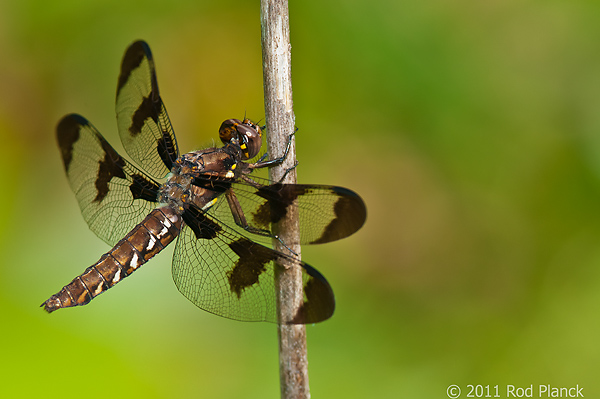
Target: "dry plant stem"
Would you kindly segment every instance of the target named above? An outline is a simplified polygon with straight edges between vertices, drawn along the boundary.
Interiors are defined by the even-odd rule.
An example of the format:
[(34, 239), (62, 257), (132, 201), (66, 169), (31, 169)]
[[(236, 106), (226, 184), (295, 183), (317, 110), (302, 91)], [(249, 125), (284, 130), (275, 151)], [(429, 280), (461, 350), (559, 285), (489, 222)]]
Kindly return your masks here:
[[(264, 89), (268, 152), (271, 158), (277, 157), (284, 153), (288, 138), (295, 128), (295, 117), (293, 111), (291, 76), (291, 48), (289, 38), (289, 16), (287, 0), (261, 0), (261, 22)], [(281, 394), (281, 398), (310, 398), (308, 379), (306, 340), (306, 330), (304, 325), (288, 325), (280, 324), (278, 328)], [(275, 276), (280, 293), (278, 304), (280, 319), (292, 319), (303, 298), (301, 270), (289, 269)], [(300, 256), (300, 246), (291, 244), (299, 242), (299, 227), (297, 215), (289, 215), (276, 228), (276, 232), (292, 251)], [(293, 142), (288, 156), (282, 165), (270, 169), (270, 178), (275, 181), (279, 181), (286, 171), (294, 165), (296, 158)], [(284, 183), (296, 183), (296, 173), (293, 169), (286, 177)], [(288, 249), (275, 240), (275, 249), (288, 254)]]

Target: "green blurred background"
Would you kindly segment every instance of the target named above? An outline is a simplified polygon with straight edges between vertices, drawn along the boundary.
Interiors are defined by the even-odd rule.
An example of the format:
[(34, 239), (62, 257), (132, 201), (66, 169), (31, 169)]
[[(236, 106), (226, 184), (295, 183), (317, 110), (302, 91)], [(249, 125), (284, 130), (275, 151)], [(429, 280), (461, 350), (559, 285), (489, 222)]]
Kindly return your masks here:
[[(293, 1), (290, 8), (294, 90), (300, 182), (343, 185), (361, 193), (368, 206), (368, 220), (362, 231), (343, 241), (315, 248), (303, 247), (303, 258), (323, 272), (335, 289), (338, 307), (333, 319), (308, 329), (310, 384), (314, 398), (444, 398), (449, 384), (458, 384), (466, 397), (467, 384), (500, 385), (500, 397), (506, 397), (505, 385), (551, 384), (557, 387), (582, 386), (585, 397), (599, 397), (600, 337), (600, 7), (598, 1), (460, 0), (332, 1), (322, 2)], [(55, 123), (69, 111), (87, 116), (119, 150), (114, 111), (114, 96), (121, 57), (128, 44), (139, 37), (149, 42), (154, 53), (162, 95), (184, 152), (211, 144), (223, 119), (234, 117), (264, 118), (258, 1), (6, 1), (0, 3), (0, 168), (2, 172), (0, 235), (0, 398), (110, 397), (115, 398), (275, 398), (280, 395), (275, 325), (233, 322), (200, 311), (178, 293), (170, 276), (171, 248), (154, 259), (133, 277), (85, 307), (46, 314), (38, 306), (109, 249), (87, 229), (64, 175), (54, 136)]]

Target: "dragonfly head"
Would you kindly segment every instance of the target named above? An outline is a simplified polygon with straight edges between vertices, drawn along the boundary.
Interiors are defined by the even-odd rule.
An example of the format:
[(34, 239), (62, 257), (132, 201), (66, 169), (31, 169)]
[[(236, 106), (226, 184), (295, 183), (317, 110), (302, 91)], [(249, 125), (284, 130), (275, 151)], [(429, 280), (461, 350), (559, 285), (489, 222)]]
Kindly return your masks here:
[(238, 146), (242, 152), (242, 159), (247, 160), (257, 156), (262, 145), (262, 130), (260, 126), (246, 118), (242, 121), (235, 119), (228, 119), (223, 122), (219, 130), (220, 139), (225, 144), (233, 144)]

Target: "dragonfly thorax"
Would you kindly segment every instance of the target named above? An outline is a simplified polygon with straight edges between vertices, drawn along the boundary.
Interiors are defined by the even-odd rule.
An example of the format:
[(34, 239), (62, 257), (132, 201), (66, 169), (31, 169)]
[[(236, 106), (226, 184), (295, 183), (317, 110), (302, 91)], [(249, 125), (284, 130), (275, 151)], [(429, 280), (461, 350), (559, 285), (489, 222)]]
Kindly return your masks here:
[(170, 205), (174, 209), (183, 212), (192, 204), (200, 209), (206, 209), (213, 204), (215, 199), (227, 189), (228, 181), (239, 175), (237, 166), (240, 162), (240, 154), (227, 147), (222, 147), (190, 152), (183, 155), (175, 161), (172, 170), (167, 176), (167, 180), (161, 187), (159, 194), (159, 202)]

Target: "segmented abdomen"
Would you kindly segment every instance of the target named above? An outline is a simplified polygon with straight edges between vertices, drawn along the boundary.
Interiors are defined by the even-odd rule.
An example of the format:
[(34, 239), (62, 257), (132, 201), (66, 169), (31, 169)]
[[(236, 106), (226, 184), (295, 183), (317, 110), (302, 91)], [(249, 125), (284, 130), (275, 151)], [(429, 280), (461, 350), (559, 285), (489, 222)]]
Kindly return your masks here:
[(102, 256), (98, 262), (88, 268), (80, 275), (41, 305), (49, 313), (61, 308), (88, 304), (92, 299), (108, 289), (132, 273), (164, 248), (177, 237), (182, 226), (182, 217), (167, 205), (153, 210), (147, 217), (121, 240), (108, 252)]

